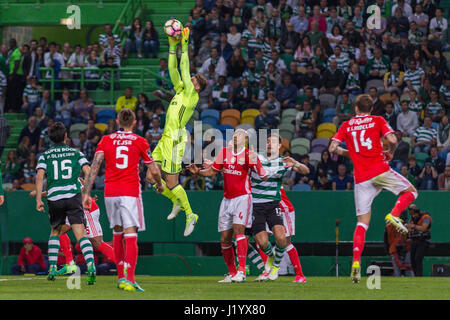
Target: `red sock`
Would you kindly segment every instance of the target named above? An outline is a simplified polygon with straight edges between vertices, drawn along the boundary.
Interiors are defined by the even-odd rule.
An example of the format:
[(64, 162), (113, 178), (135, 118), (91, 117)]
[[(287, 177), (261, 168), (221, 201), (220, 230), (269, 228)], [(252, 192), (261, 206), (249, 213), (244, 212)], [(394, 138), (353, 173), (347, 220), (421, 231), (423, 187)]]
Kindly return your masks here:
[(66, 264), (71, 264), (69, 263), (73, 262), (73, 257), (71, 247), (71, 243), (67, 233), (65, 233), (59, 237), (60, 241), (60, 247), (63, 252), (64, 256), (65, 256)]
[(258, 251), (264, 264), (267, 262), (268, 257), (259, 247), (258, 245)]
[(293, 266), (295, 271), (296, 271), (296, 275), (303, 276), (302, 269), (299, 258), (298, 253), (295, 247), (291, 244), (289, 244), (286, 249), (287, 252), (289, 256), (291, 262)]
[(109, 246), (106, 242), (102, 242), (98, 248), (99, 251), (104, 255), (110, 259), (115, 263), (116, 263), (115, 257), (114, 255), (114, 251), (113, 247)]
[(391, 212), (392, 216), (399, 217), (402, 212), (417, 198), (417, 192), (411, 191), (401, 194)]
[(358, 222), (356, 227), (355, 230), (353, 240), (353, 261), (357, 261), (360, 262), (361, 255), (364, 248), (365, 239), (365, 235), (368, 228), (366, 224)]
[(242, 235), (236, 235), (237, 250), (237, 254), (239, 263), (239, 271), (243, 271), (245, 275), (246, 260), (248, 247), (247, 240), (245, 236), (246, 235), (240, 234)]
[(118, 279), (124, 278), (124, 268), (125, 252), (123, 240), (124, 236), (123, 232), (113, 232), (113, 247), (116, 264), (117, 271), (118, 275)]
[(221, 243), (221, 249), (222, 255), (228, 268), (230, 276), (234, 276), (237, 272), (235, 262), (235, 257), (233, 248), (232, 244), (225, 244)]
[(124, 234), (126, 247), (125, 260), (127, 264), (127, 280), (133, 283), (135, 282), (135, 269), (137, 262), (138, 250), (137, 237), (137, 233), (132, 233), (128, 234)]

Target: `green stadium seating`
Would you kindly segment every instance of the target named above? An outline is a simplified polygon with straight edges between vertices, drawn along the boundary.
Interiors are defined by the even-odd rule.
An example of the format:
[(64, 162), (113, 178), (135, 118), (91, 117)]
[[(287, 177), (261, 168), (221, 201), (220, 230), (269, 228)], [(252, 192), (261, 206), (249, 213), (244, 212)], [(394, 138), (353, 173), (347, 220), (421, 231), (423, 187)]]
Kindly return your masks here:
[(415, 153), (414, 154), (414, 155), (416, 159), (416, 163), (422, 168), (424, 166), (426, 159), (430, 156), (427, 153), (419, 152)]

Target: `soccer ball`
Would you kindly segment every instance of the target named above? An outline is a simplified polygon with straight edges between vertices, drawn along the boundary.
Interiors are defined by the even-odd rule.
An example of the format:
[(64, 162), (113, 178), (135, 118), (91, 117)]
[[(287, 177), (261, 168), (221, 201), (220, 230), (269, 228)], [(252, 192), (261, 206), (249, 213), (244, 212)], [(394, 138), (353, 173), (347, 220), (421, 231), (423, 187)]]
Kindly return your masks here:
[(175, 38), (180, 36), (182, 31), (183, 27), (180, 21), (175, 19), (171, 19), (167, 21), (164, 26), (164, 32), (165, 32), (167, 36), (171, 37), (175, 37)]

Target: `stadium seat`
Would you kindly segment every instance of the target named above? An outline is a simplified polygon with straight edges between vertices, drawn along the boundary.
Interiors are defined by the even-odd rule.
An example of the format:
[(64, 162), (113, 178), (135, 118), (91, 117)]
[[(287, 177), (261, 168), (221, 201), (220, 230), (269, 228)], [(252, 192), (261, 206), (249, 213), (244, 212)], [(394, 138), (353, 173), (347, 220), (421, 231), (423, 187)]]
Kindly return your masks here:
[(190, 124), (186, 124), (185, 129), (186, 127), (186, 129), (191, 135), (193, 132), (193, 128)]
[(332, 123), (334, 118), (336, 115), (336, 109), (334, 108), (328, 108), (323, 111), (323, 115), (321, 121), (321, 123)]
[(222, 134), (223, 138), (226, 139), (227, 137), (227, 130), (232, 130), (228, 133), (228, 137), (232, 137), (232, 136), (234, 132), (234, 127), (230, 125), (224, 124), (220, 124), (222, 125), (218, 125), (214, 126), (214, 128), (219, 130)]
[(370, 88), (374, 87), (377, 88), (378, 92), (378, 94), (382, 94), (380, 93), (384, 92), (384, 82), (383, 80), (375, 79), (371, 79), (373, 80), (369, 80), (366, 84), (365, 91), (365, 93), (369, 93), (370, 89)]
[(290, 149), (290, 141), (282, 137), (282, 146), (280, 152), (281, 155), (283, 155), (285, 151)]
[(310, 151), (314, 153), (321, 153), (328, 147), (329, 143), (330, 140), (326, 138), (317, 138), (311, 141), (311, 149)]
[(415, 159), (416, 157), (416, 162), (418, 165), (418, 166), (422, 168), (424, 166), (426, 159), (430, 156), (426, 153), (420, 152), (416, 152), (418, 153), (414, 153)]
[(96, 122), (99, 123), (103, 123), (107, 124), (110, 119), (116, 119), (116, 114), (115, 110), (109, 109), (105, 109), (98, 111), (96, 115)]
[(34, 184), (29, 183), (25, 183), (21, 185), (21, 188), (26, 191), (32, 191), (36, 189), (36, 185)]
[(296, 138), (292, 140), (291, 139), (290, 145), (291, 143), (291, 147), (298, 146), (303, 146), (309, 150), (310, 148), (310, 140), (309, 140), (305, 138)]
[(218, 119), (214, 117), (207, 117), (209, 116), (205, 117), (201, 119), (203, 125), (204, 124), (208, 124), (212, 126), (213, 127), (217, 125), (219, 120), (220, 119)]
[(213, 128), (213, 126), (207, 123), (203, 123), (202, 126), (202, 131), (203, 133), (209, 129)]
[(291, 109), (287, 109), (282, 112), (281, 121), (281, 123), (292, 123), (293, 119), (294, 121), (299, 111), (296, 109), (289, 108)]
[(315, 152), (311, 152), (309, 155), (309, 160), (310, 164), (317, 168), (318, 163), (321, 161), (321, 153)]
[(309, 153), (309, 148), (308, 148), (303, 145), (297, 145), (295, 146), (291, 146), (290, 151), (293, 154), (304, 155)]
[(87, 125), (82, 123), (79, 123), (71, 125), (70, 130), (70, 134), (69, 134), (72, 139), (74, 138), (78, 138), (79, 137), (79, 133), (86, 130), (87, 126)]
[(291, 124), (280, 124), (279, 129), (278, 127), (280, 136), (290, 141), (291, 140), (295, 130), (295, 126)]
[(104, 133), (108, 126), (107, 124), (103, 123), (97, 123), (93, 126), (96, 126), (94, 127), (101, 131), (102, 135)]
[(233, 127), (234, 128), (239, 125), (240, 120), (235, 119), (237, 118), (229, 117), (224, 117), (226, 118), (221, 118), (220, 123), (220, 124), (229, 125)]
[(233, 118), (237, 120), (239, 124), (239, 122), (241, 118), (241, 114), (238, 110), (234, 109), (227, 109), (221, 112), (221, 119), (226, 118)]
[(298, 184), (294, 185), (291, 189), (291, 191), (311, 191), (311, 186), (308, 184)]
[[(253, 118), (253, 119), (260, 114), (260, 113), (258, 109), (250, 108), (252, 109), (247, 109), (243, 111), (241, 115), (241, 119), (249, 117)], [(242, 124), (242, 121), (241, 122)]]
[(246, 124), (239, 124), (238, 127), (237, 125), (235, 129), (241, 129), (245, 130), (254, 129), (253, 125), (252, 124), (248, 124), (248, 123)]
[(324, 138), (331, 139), (331, 137), (335, 134), (337, 129), (335, 125), (332, 123), (323, 123), (319, 125), (317, 129), (317, 138)]
[(325, 93), (326, 94), (323, 94), (319, 95), (320, 106), (323, 107), (333, 107), (334, 109), (335, 105), (336, 99), (334, 95)]
[(245, 117), (241, 118), (241, 123), (239, 124), (247, 124), (252, 126), (250, 127), (254, 127), (254, 122), (255, 118), (253, 117), (246, 117), (244, 118)]
[(202, 121), (206, 118), (213, 118), (217, 120), (216, 124), (217, 123), (218, 123), (220, 119), (220, 112), (214, 109), (207, 109), (202, 111), (200, 117)]

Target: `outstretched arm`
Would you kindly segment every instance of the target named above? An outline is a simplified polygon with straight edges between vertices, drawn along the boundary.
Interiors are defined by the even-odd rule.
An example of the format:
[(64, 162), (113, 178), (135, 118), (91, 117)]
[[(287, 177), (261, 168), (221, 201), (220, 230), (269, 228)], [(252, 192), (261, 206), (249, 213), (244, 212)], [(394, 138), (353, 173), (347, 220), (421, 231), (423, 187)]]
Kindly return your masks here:
[(104, 153), (102, 152), (97, 152), (94, 157), (92, 164), (89, 171), (86, 178), (86, 175), (85, 178), (85, 184), (83, 192), (83, 207), (89, 210), (92, 202), (90, 195), (95, 179), (96, 178), (101, 165), (104, 159)]
[(170, 78), (175, 90), (177, 92), (181, 89), (183, 84), (182, 84), (180, 75), (178, 71), (178, 66), (176, 53), (177, 51), (177, 45), (179, 41), (179, 39), (173, 37), (169, 37), (169, 51), (168, 66)]
[(341, 144), (337, 141), (333, 140), (330, 144), (329, 149), (328, 149), (330, 153), (332, 153), (349, 158), (349, 154), (348, 150), (343, 148), (338, 145)]
[(182, 54), (180, 62), (181, 75), (185, 91), (190, 91), (194, 89), (194, 88), (193, 84), (191, 80), (190, 69), (189, 59), (188, 46), (190, 29), (186, 27), (182, 29), (182, 37), (181, 41), (182, 45)]

